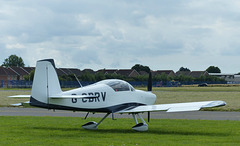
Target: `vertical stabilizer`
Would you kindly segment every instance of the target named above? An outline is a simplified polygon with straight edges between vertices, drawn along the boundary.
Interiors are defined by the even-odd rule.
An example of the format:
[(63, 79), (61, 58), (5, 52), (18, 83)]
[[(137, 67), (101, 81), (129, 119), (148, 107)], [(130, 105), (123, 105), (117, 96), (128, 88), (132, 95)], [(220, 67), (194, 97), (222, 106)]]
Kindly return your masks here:
[(56, 71), (54, 61), (53, 59), (44, 59), (46, 60), (41, 60), (37, 61), (34, 77), (31, 95), (30, 104), (32, 106), (45, 107), (46, 109), (49, 99), (48, 97), (53, 95), (57, 95), (62, 93), (60, 86), (58, 77)]

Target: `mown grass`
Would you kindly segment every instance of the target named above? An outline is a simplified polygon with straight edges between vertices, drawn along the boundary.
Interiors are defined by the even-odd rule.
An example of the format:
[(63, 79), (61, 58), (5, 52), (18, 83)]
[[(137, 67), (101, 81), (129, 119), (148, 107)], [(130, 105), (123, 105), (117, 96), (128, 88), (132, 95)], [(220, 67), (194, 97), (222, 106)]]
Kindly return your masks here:
[(22, 102), (29, 101), (29, 98), (10, 98), (7, 96), (18, 95), (28, 95), (32, 94), (30, 92), (30, 90), (22, 89), (16, 89), (8, 90), (10, 89), (5, 90), (1, 89), (0, 92), (0, 105), (1, 107), (6, 106), (10, 106), (12, 104), (18, 103)]
[(1, 133), (0, 138), (0, 145), (238, 145), (240, 142), (240, 121), (218, 121), (196, 120), (165, 120), (153, 119), (149, 124), (149, 130), (145, 132), (135, 132), (130, 128), (136, 123), (131, 119), (118, 119), (113, 121), (108, 117), (99, 127), (98, 131), (91, 131), (80, 128), (82, 127), (80, 126), (88, 121), (99, 121), (101, 118), (90, 118), (86, 120), (74, 117), (0, 117), (0, 129)]

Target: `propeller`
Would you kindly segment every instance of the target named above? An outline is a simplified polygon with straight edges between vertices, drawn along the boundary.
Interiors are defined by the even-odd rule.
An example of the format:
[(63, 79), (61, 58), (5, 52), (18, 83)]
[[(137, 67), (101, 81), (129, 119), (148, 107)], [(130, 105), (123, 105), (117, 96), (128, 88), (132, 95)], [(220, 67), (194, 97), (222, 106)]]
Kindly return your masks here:
[(148, 110), (148, 122), (150, 122), (150, 112)]
[[(147, 90), (150, 91), (152, 91), (152, 75), (151, 71), (149, 72), (148, 85)], [(150, 122), (150, 112), (148, 112), (148, 122)]]
[(152, 91), (152, 74), (150, 70), (149, 75), (148, 82), (148, 86), (147, 90), (150, 91)]

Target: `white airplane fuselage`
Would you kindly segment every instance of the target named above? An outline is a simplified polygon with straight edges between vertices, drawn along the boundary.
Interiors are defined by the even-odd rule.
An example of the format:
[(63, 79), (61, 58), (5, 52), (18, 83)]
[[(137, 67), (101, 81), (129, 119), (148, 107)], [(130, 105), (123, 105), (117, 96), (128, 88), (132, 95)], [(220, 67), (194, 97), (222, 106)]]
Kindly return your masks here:
[(56, 108), (61, 106), (61, 110), (64, 106), (69, 107), (70, 107), (74, 110), (84, 111), (103, 112), (114, 112), (123, 109), (127, 107), (141, 105), (151, 105), (155, 103), (156, 99), (156, 95), (150, 92), (143, 91), (139, 90), (127, 91), (115, 91), (110, 87), (105, 84), (97, 83), (95, 84), (76, 89), (63, 92), (62, 91), (62, 95), (82, 95), (97, 96), (93, 98), (84, 98), (80, 99), (76, 98), (59, 100), (53, 99), (49, 99), (49, 104), (51, 105), (55, 105), (55, 109)]
[(156, 95), (150, 92), (136, 90), (127, 82), (122, 80), (116, 79), (110, 79), (101, 81), (94, 84), (79, 88), (67, 91), (62, 91), (59, 82), (55, 67), (54, 61), (50, 59), (46, 60), (42, 60), (37, 62), (32, 89), (30, 101), (30, 105), (44, 108), (53, 109), (58, 109), (79, 111), (98, 112), (102, 112), (113, 113), (124, 109), (138, 106), (143, 105), (153, 105), (156, 99)]

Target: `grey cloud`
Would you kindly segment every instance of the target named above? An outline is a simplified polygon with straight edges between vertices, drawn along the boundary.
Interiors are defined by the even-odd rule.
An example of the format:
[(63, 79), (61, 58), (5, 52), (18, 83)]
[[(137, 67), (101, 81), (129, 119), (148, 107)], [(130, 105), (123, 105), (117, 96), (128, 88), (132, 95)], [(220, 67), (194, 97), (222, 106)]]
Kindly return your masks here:
[[(220, 56), (237, 54), (239, 35), (239, 21), (238, 17), (240, 10), (235, 1), (210, 1), (206, 0), (202, 1), (184, 0), (177, 1), (173, 0), (167, 1), (163, 0), (145, 1), (130, 0), (116, 1), (111, 0), (95, 1), (77, 1), (79, 0), (67, 1), (62, 0), (44, 1), (39, 0), (33, 1), (18, 1), (0, 1), (0, 25), (1, 29), (0, 40), (1, 49), (7, 49), (6, 45), (13, 46), (17, 44), (25, 45), (25, 49), (18, 48), (18, 53), (29, 54), (25, 52), (34, 49), (53, 49), (57, 53), (56, 58), (61, 60), (61, 55), (70, 57), (61, 63), (66, 64), (101, 66), (130, 66), (135, 62), (146, 62), (145, 58), (152, 58), (159, 61), (161, 57), (170, 58), (174, 58), (187, 55), (192, 55), (201, 57), (207, 54), (211, 54), (215, 53)], [(54, 53), (48, 55), (43, 53), (37, 55), (33, 54), (31, 58), (50, 56)], [(13, 52), (14, 51), (10, 50), (4, 52), (5, 58)], [(227, 53), (229, 49), (234, 53)], [(154, 65), (154, 61), (150, 61), (151, 64)], [(182, 63), (178, 58), (177, 62)], [(173, 60), (172, 65), (177, 61)], [(4, 55), (1, 53), (0, 58)], [(205, 58), (207, 60), (212, 58)]]
[(79, 66), (84, 66), (86, 64), (90, 64), (92, 63), (97, 64), (101, 64), (101, 62), (96, 51), (94, 50), (89, 49), (85, 50), (73, 50), (75, 51), (68, 50), (72, 52), (71, 53), (72, 57), (71, 55), (73, 61), (78, 63)]

